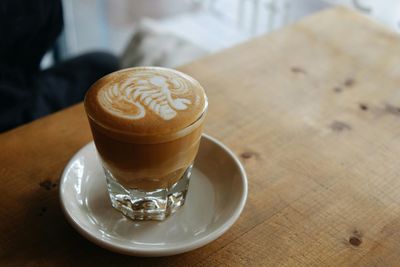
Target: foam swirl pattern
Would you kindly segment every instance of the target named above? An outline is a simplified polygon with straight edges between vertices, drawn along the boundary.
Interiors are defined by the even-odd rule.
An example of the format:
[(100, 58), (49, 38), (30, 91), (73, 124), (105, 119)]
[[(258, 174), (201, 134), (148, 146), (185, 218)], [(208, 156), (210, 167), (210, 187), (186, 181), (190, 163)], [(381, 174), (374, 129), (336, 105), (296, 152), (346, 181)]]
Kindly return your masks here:
[(207, 99), (204, 90), (196, 80), (187, 75), (177, 71), (169, 69), (156, 67), (137, 67), (114, 72), (104, 77), (91, 86), (87, 94), (85, 100), (85, 105), (88, 116), (94, 122), (108, 131), (112, 131), (127, 134), (143, 136), (159, 135), (166, 134), (178, 131), (190, 125), (198, 119), (207, 108)]

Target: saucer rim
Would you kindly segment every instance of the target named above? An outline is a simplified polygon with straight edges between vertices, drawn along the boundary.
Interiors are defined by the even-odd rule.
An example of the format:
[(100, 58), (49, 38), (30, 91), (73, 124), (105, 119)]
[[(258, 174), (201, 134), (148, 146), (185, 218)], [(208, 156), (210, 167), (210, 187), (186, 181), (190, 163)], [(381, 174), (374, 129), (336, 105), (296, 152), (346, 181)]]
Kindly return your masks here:
[(240, 216), (245, 206), (248, 194), (248, 181), (246, 173), (242, 164), (236, 155), (225, 145), (222, 142), (211, 136), (203, 133), (201, 137), (207, 139), (223, 149), (233, 160), (239, 171), (241, 180), (242, 192), (239, 203), (230, 217), (220, 226), (203, 237), (181, 244), (155, 248), (134, 246), (136, 247), (123, 245), (102, 239), (96, 235), (91, 233), (89, 229), (85, 229), (85, 227), (80, 225), (76, 217), (74, 217), (67, 208), (65, 203), (68, 199), (63, 193), (63, 189), (65, 182), (66, 173), (71, 165), (82, 152), (94, 144), (93, 140), (82, 147), (72, 156), (66, 165), (60, 177), (59, 195), (61, 208), (67, 220), (74, 229), (85, 238), (99, 246), (114, 252), (131, 256), (136, 256), (155, 257), (175, 255), (190, 251), (201, 247), (215, 240), (224, 234), (229, 229), (230, 229)]

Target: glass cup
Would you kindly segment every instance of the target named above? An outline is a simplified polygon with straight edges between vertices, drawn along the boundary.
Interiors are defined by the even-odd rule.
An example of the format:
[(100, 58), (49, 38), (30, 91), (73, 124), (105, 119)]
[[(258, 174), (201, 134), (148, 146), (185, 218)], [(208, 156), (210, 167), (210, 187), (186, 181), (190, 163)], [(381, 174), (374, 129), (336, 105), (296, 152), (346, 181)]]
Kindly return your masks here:
[[(166, 126), (160, 127), (157, 132), (120, 129), (118, 122), (113, 126), (112, 122), (113, 118), (109, 116), (108, 120), (103, 119), (110, 114), (103, 114), (100, 106), (89, 99), (97, 99), (90, 95), (92, 90), (99, 90), (103, 82), (97, 82), (94, 89), (90, 89), (85, 99), (85, 106), (94, 141), (104, 170), (112, 206), (128, 217), (135, 220), (163, 220), (184, 205), (187, 193), (192, 168), (200, 143), (207, 106), (207, 99), (204, 93), (204, 102), (201, 112), (198, 112), (189, 124), (182, 127), (171, 127), (171, 131), (165, 127), (171, 125), (167, 122), (162, 121)], [(169, 71), (176, 71), (160, 68), (150, 68), (150, 70), (162, 71), (163, 75)], [(133, 68), (134, 73), (146, 72), (147, 68)], [(146, 125), (146, 116), (139, 121), (132, 121), (132, 124), (139, 123)], [(150, 127), (154, 120), (147, 119)], [(170, 87), (177, 83), (169, 82)], [(126, 79), (123, 75), (120, 79)], [(150, 72), (157, 76), (157, 73)]]

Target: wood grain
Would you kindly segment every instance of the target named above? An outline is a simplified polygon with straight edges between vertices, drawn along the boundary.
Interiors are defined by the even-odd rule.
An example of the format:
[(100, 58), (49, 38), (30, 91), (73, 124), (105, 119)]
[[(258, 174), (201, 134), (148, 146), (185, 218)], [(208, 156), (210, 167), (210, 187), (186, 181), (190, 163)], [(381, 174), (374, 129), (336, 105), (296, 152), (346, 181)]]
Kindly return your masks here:
[(320, 13), (282, 30), (195, 62), (180, 69), (199, 80), (207, 90), (210, 103), (206, 132), (223, 141), (241, 157), (249, 176), (249, 197), (244, 212), (233, 228), (213, 243), (192, 252), (166, 258), (138, 258), (123, 256), (106, 251), (85, 240), (68, 225), (61, 212), (57, 192), (57, 183), (64, 166), (71, 156), (92, 137), (81, 104), (0, 135), (0, 176), (1, 181), (0, 194), (0, 261), (1, 265), (64, 266), (120, 265), (127, 266), (396, 266), (400, 260), (400, 166), (399, 162), (400, 140), (400, 38), (395, 34), (359, 15), (342, 7)]

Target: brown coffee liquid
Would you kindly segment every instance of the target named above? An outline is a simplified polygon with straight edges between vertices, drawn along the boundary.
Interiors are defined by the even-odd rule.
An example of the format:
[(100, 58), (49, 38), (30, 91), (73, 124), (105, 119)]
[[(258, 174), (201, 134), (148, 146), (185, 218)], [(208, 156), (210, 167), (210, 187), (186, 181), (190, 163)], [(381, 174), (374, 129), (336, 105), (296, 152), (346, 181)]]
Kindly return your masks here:
[(182, 73), (170, 69), (150, 67), (127, 69), (113, 73), (102, 78), (93, 85), (88, 92), (85, 99), (85, 105), (96, 146), (104, 165), (113, 175), (117, 181), (127, 188), (150, 190), (161, 188), (167, 188), (177, 182), (187, 168), (193, 161), (197, 153), (202, 132), (207, 101), (204, 91), (200, 84), (192, 78)]

